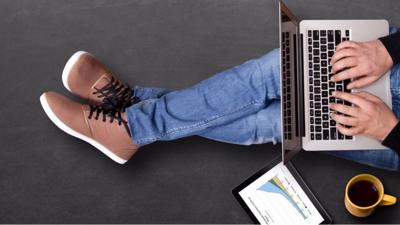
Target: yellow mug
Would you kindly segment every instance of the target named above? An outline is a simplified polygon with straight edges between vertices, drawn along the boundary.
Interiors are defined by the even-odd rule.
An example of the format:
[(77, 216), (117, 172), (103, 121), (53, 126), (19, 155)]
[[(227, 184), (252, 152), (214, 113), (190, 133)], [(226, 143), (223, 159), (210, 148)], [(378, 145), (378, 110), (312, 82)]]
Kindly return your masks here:
[[(397, 201), (396, 197), (390, 195), (384, 194), (384, 188), (382, 182), (376, 177), (372, 175), (368, 174), (359, 174), (351, 179), (347, 184), (345, 191), (345, 201), (344, 199), (346, 209), (353, 215), (357, 217), (366, 217), (370, 215), (374, 212), (377, 207), (382, 206), (394, 205)], [(375, 196), (366, 196), (365, 190), (358, 190), (365, 193), (354, 193), (358, 191), (354, 188), (362, 188), (367, 186), (365, 185), (373, 185), (373, 189), (377, 192)], [(357, 204), (357, 200), (359, 202), (363, 202), (364, 205)], [(367, 202), (374, 200), (369, 204)], [(365, 205), (366, 202), (369, 205)]]

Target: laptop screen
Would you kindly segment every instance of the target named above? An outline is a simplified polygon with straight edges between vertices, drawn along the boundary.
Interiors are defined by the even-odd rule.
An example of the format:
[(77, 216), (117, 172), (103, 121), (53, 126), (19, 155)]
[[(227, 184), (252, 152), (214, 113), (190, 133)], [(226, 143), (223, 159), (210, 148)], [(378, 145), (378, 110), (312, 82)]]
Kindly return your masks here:
[(284, 163), (288, 162), (301, 148), (301, 138), (298, 111), (299, 113), (299, 98), (298, 93), (299, 85), (297, 77), (298, 75), (297, 51), (298, 47), (298, 22), (294, 16), (281, 1), (279, 4), (280, 19), (279, 17), (281, 59), (280, 63), (281, 69), (281, 103), (282, 137), (282, 159)]

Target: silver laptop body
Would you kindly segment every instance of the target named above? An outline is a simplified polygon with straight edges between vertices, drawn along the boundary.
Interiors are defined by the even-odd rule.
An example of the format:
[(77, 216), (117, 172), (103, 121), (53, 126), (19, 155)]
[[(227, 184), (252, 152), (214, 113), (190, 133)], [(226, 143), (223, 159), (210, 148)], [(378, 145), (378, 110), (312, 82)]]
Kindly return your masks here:
[(346, 136), (337, 131), (335, 122), (329, 116), (330, 111), (328, 104), (332, 102), (343, 104), (350, 104), (331, 97), (331, 92), (335, 90), (352, 92), (357, 91), (365, 91), (376, 95), (391, 108), (390, 77), (389, 72), (372, 85), (358, 90), (349, 90), (345, 88), (349, 80), (336, 83), (328, 82), (332, 75), (329, 63), (337, 45), (342, 41), (351, 40), (361, 42), (374, 40), (389, 34), (389, 26), (387, 20), (308, 20), (298, 21), (281, 0), (279, 6), (279, 19), (281, 59), (281, 91), (282, 149), (284, 162), (290, 160), (296, 153), (302, 149), (309, 151), (342, 150), (370, 150), (387, 149), (378, 141), (361, 135), (353, 136)]

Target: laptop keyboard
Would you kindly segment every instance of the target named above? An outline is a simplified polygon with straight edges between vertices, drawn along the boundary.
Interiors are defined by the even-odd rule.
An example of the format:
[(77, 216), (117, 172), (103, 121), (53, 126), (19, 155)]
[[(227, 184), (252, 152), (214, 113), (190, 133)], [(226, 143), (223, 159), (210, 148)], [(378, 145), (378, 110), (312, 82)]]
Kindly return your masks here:
[(343, 41), (349, 40), (350, 36), (350, 30), (307, 30), (307, 49), (309, 68), (309, 72), (308, 76), (309, 82), (309, 112), (310, 136), (311, 140), (350, 140), (354, 137), (344, 135), (337, 130), (335, 121), (330, 118), (329, 114), (331, 111), (329, 107), (329, 103), (337, 103), (339, 104), (352, 105), (348, 102), (335, 98), (331, 95), (334, 90), (341, 91), (350, 92), (346, 87), (350, 80), (347, 80), (339, 82), (331, 82), (330, 79), (333, 74), (331, 70), (330, 61), (335, 51), (337, 45)]
[(292, 139), (291, 124), (292, 123), (291, 118), (291, 95), (290, 90), (291, 86), (290, 73), (291, 66), (290, 47), (290, 33), (288, 32), (282, 32), (282, 40), (281, 38), (282, 44), (282, 68), (283, 76), (282, 80), (283, 84), (283, 87), (286, 88), (284, 91), (286, 98), (282, 100), (284, 105), (283, 110), (283, 120), (284, 118), (283, 127), (284, 139), (286, 140), (290, 140)]

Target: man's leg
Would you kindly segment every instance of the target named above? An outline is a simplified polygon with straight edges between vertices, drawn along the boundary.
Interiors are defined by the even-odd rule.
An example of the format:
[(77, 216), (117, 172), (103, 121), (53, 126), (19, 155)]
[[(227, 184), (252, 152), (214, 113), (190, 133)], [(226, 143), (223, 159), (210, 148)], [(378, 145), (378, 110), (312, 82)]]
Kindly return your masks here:
[[(280, 107), (280, 100), (274, 100), (263, 109), (255, 113), (226, 124), (221, 126), (216, 126), (205, 130), (205, 131), (198, 135), (199, 136), (209, 139), (227, 143), (244, 145), (261, 144), (271, 142), (275, 143), (281, 142)], [(136, 86), (134, 89), (136, 96), (142, 100), (155, 99), (160, 97), (172, 91), (160, 88), (142, 87)]]
[(162, 88), (147, 87), (135, 86), (132, 90), (135, 96), (141, 101), (143, 101), (151, 99), (156, 99), (162, 97), (162, 96), (171, 92), (173, 91), (171, 90), (170, 90)]
[(280, 100), (275, 100), (263, 109), (253, 114), (234, 121), (225, 125), (208, 128), (202, 133), (199, 136), (210, 139), (223, 142), (243, 145), (262, 144), (271, 142), (275, 144), (281, 141)]
[(279, 51), (277, 49), (258, 59), (251, 60), (241, 65), (225, 71), (205, 80), (190, 88), (183, 90), (170, 92), (157, 99), (148, 99), (126, 109), (129, 124), (134, 142), (140, 145), (148, 144), (158, 140), (171, 140), (192, 135), (200, 135), (210, 128), (220, 126), (253, 114), (261, 110), (271, 103), (275, 99), (280, 99), (279, 80)]

